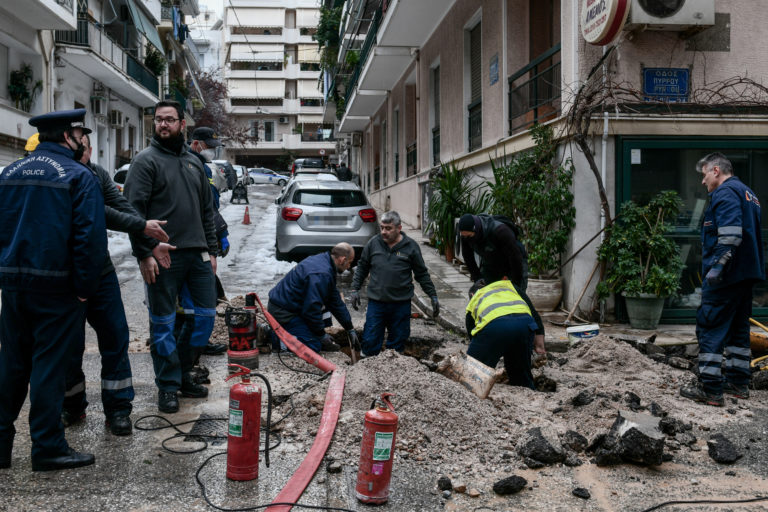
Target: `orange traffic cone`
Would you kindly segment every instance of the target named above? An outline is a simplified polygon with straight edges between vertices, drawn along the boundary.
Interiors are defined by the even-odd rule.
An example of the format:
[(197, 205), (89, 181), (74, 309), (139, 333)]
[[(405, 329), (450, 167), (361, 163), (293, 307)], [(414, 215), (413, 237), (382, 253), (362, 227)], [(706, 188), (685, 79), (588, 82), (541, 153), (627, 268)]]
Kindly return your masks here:
[(246, 225), (250, 225), (251, 223), (249, 213), (249, 209), (247, 205), (246, 207), (242, 224)]

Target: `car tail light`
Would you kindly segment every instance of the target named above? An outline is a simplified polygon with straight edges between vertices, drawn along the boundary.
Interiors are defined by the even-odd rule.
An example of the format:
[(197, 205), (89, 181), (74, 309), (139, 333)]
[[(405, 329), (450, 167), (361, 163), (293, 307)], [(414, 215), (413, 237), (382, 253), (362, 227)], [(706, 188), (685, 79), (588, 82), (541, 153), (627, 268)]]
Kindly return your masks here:
[(284, 207), (281, 212), (282, 218), (287, 221), (297, 221), (301, 216), (303, 212), (302, 210), (298, 208)]
[(363, 209), (358, 212), (362, 220), (367, 223), (370, 222), (376, 222), (377, 219), (375, 209)]

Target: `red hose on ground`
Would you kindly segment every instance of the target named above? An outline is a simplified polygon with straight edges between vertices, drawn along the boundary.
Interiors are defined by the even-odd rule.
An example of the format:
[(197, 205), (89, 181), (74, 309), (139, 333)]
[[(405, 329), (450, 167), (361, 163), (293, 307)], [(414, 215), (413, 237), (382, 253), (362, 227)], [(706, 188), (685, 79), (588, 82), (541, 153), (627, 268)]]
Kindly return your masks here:
[[(313, 477), (323, 459), (335, 430), (344, 390), (345, 376), (344, 372), (334, 371), (330, 380), (319, 428), (312, 446), (309, 452), (287, 484), (273, 501), (273, 503), (295, 503), (300, 497)], [(286, 512), (291, 510), (292, 506), (282, 505), (275, 505), (265, 509), (272, 512)]]
[[(341, 406), (345, 382), (345, 373), (339, 372), (336, 365), (322, 357), (302, 343), (284, 329), (266, 309), (256, 294), (256, 300), (269, 324), (275, 333), (292, 352), (314, 366), (325, 372), (332, 371), (319, 428), (312, 447), (296, 471), (272, 503), (293, 503), (297, 502), (316, 472), (327, 450), (335, 430)], [(288, 512), (293, 506), (286, 505), (274, 505), (265, 509), (274, 512)]]
[(310, 364), (315, 366), (324, 372), (334, 371), (338, 368), (335, 364), (322, 357), (285, 330), (266, 309), (261, 302), (258, 296), (255, 293), (257, 302), (269, 324), (275, 333), (292, 352)]

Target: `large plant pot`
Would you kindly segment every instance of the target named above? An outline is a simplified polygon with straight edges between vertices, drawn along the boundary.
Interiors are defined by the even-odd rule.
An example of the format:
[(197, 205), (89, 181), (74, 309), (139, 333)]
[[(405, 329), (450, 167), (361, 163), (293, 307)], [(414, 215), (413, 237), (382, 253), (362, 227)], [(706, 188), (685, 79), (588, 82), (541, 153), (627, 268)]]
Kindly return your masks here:
[(562, 286), (562, 278), (552, 279), (535, 279), (529, 278), (528, 281), (527, 293), (537, 311), (542, 312), (546, 312), (555, 311), (558, 307), (561, 301), (563, 293)]
[(454, 259), (454, 249), (453, 245), (447, 243), (444, 249), (444, 256), (446, 260), (448, 263), (452, 263)]
[(624, 295), (629, 322), (632, 328), (650, 330), (656, 329), (659, 323), (665, 300), (666, 299), (653, 294), (640, 294), (637, 296), (630, 296)]

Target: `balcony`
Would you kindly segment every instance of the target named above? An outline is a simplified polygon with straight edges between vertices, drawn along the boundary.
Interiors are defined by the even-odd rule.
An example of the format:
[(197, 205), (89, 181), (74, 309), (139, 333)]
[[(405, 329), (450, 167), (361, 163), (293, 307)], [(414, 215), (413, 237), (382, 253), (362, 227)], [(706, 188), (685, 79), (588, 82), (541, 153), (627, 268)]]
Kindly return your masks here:
[(560, 53), (561, 45), (558, 44), (536, 58), (509, 77), (509, 135), (527, 128), (534, 123), (539, 123), (555, 118), (561, 111), (561, 72)]
[(77, 31), (55, 31), (55, 42), (60, 48), (57, 55), (87, 75), (100, 82), (135, 104), (141, 107), (153, 106), (158, 100), (159, 86), (157, 78), (146, 67), (114, 41), (95, 24), (82, 19), (77, 22)]
[(42, 30), (46, 29), (73, 30), (77, 29), (77, 20), (75, 10), (76, 0), (37, 0), (33, 1), (23, 0), (3, 0), (0, 10), (0, 14), (4, 11), (8, 13), (33, 29)]

